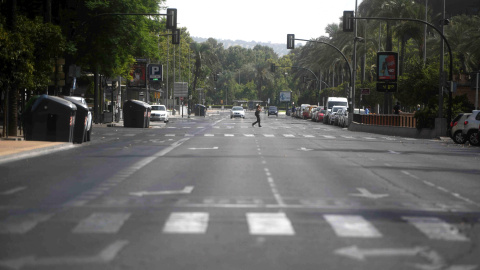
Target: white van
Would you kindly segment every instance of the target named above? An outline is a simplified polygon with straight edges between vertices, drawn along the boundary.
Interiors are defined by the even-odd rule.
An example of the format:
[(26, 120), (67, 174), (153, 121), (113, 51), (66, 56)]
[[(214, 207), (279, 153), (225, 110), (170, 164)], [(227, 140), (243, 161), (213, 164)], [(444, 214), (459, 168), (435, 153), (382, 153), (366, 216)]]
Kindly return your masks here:
[(331, 112), (333, 106), (342, 106), (347, 108), (348, 110), (348, 102), (347, 98), (341, 97), (328, 97), (326, 107), (328, 112)]

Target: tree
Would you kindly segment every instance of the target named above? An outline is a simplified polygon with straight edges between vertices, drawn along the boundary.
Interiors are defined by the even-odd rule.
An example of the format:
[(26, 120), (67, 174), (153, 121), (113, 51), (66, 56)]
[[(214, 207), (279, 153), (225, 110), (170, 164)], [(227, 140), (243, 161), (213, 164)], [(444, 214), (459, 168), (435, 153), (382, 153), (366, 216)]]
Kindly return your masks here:
[(61, 34), (60, 28), (49, 23), (43, 23), (40, 18), (34, 20), (30, 20), (23, 16), (18, 16), (16, 22), (17, 22), (10, 31), (5, 28), (5, 20), (0, 21), (0, 73), (4, 75), (0, 77), (0, 83), (8, 94), (10, 100), (7, 100), (8, 121), (8, 135), (13, 136), (17, 135), (18, 118), (17, 103), (19, 99), (19, 89), (29, 89), (36, 93), (44, 92), (48, 85), (52, 74), (55, 59), (60, 57), (64, 50), (65, 46), (65, 40)]

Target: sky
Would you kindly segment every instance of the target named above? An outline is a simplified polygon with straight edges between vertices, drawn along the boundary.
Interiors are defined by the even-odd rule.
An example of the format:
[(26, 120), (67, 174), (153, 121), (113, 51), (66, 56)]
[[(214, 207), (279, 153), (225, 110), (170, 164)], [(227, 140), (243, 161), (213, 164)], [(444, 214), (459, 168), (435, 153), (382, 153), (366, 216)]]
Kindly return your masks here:
[[(286, 34), (295, 34), (295, 38), (304, 39), (316, 38), (325, 35), (325, 27), (332, 23), (339, 23), (344, 10), (355, 10), (355, 0), (239, 0), (235, 1), (227, 0), (166, 0), (166, 6), (170, 8), (176, 8), (178, 16), (178, 27), (186, 27), (192, 37), (223, 39), (278, 43), (286, 43)], [(362, 0), (358, 0), (359, 5)]]

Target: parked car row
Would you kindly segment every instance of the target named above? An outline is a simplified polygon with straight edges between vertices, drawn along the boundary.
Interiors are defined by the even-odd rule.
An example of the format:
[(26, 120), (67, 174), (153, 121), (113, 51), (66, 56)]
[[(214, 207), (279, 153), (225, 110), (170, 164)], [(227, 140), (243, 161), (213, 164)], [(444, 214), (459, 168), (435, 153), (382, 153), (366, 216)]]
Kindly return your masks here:
[(348, 112), (347, 107), (343, 106), (334, 106), (330, 112), (320, 106), (307, 104), (303, 104), (300, 106), (295, 108), (295, 112), (291, 115), (294, 117), (304, 119), (309, 119), (315, 122), (321, 122), (325, 124), (336, 125), (342, 127), (348, 127)]
[(449, 135), (455, 143), (459, 144), (463, 144), (468, 141), (471, 145), (480, 146), (479, 134), (480, 124), (480, 110), (473, 110), (472, 113), (461, 113), (456, 116), (451, 122), (449, 128)]

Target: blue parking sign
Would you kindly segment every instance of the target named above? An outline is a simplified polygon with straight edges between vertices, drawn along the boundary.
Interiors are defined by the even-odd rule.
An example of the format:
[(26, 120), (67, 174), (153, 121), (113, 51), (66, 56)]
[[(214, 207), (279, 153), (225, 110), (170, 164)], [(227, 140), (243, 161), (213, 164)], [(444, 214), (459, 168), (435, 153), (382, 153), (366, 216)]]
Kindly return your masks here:
[(149, 80), (152, 81), (163, 81), (163, 66), (159, 64), (151, 64), (148, 66), (149, 76)]

